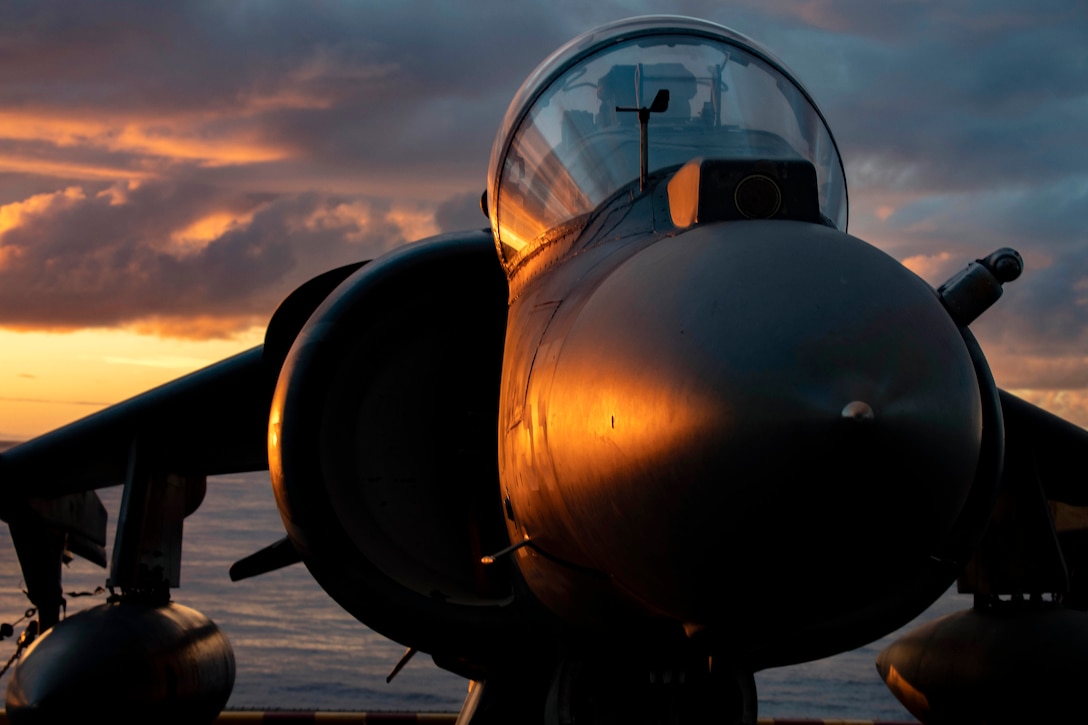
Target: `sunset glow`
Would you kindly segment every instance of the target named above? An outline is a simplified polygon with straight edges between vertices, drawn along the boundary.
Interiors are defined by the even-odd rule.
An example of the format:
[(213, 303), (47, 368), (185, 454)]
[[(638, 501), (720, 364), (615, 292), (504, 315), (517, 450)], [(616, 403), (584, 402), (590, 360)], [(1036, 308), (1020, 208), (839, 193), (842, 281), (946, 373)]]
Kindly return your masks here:
[(1042, 9), (1011, 0), (984, 9), (958, 2), (860, 5), (832, 0), (787, 4), (743, 0), (721, 8), (682, 2), (660, 8), (623, 2), (564, 9), (532, 3), (478, 12), (466, 5), (433, 13), (392, 6), (322, 5), (300, 9), (178, 6), (132, 11), (73, 4), (0, 12), (0, 96), (0, 435), (24, 439), (255, 344), (280, 299), (312, 276), (439, 232), (486, 226), (478, 208), (493, 138), (511, 98), (529, 71), (552, 50), (589, 27), (632, 14), (661, 11), (708, 17), (768, 44), (795, 70), (821, 106), (847, 163), (852, 233), (882, 248), (936, 287), (971, 261), (1005, 245), (1021, 250), (1027, 270), (974, 326), (1000, 386), (1082, 424), (1088, 424), (1088, 243), (1082, 216), (1088, 200), (1088, 154), (1083, 143), (1087, 17), (1081, 5), (1061, 0)]
[(0, 440), (19, 440), (55, 428), (260, 343), (263, 337), (263, 328), (253, 328), (232, 339), (211, 339), (203, 341), (138, 334), (117, 329), (94, 330), (90, 329), (64, 333), (0, 331), (0, 345), (4, 358), (0, 371)]

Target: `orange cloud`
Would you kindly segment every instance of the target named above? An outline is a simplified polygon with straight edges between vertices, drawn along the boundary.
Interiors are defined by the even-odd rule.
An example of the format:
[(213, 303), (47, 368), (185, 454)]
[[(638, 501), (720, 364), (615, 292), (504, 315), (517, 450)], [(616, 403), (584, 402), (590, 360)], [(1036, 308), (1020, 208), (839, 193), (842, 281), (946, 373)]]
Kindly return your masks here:
[[(151, 115), (89, 115), (73, 119), (69, 110), (46, 108), (0, 112), (0, 138), (27, 143), (47, 144), (68, 155), (76, 148), (127, 154), (156, 160), (193, 162), (205, 167), (260, 163), (285, 159), (292, 154), (287, 147), (261, 139), (254, 123), (230, 123), (244, 118), (253, 111), (243, 106), (240, 110), (228, 113), (209, 111), (164, 117)], [(117, 178), (146, 176), (146, 170), (54, 160), (39, 152), (37, 156), (10, 154), (0, 158), (0, 169), (49, 175), (82, 178)]]
[(102, 138), (105, 147), (112, 151), (121, 151), (167, 158), (173, 160), (195, 161), (205, 166), (219, 166), (265, 162), (283, 159), (290, 155), (286, 149), (263, 143), (255, 138), (246, 138), (251, 134), (235, 133), (225, 137), (204, 136), (201, 124), (186, 123), (178, 122), (147, 124), (130, 123), (124, 126), (119, 133)]
[(182, 256), (200, 251), (213, 241), (232, 229), (243, 227), (248, 225), (258, 210), (256, 208), (241, 214), (236, 214), (228, 211), (216, 212), (196, 220), (186, 228), (177, 230), (171, 234), (171, 246), (167, 251)]
[(69, 207), (74, 203), (86, 198), (81, 187), (72, 186), (56, 192), (37, 194), (19, 202), (13, 202), (0, 207), (0, 236), (10, 230), (22, 225), (27, 217), (39, 215)]
[(392, 224), (398, 229), (402, 238), (407, 241), (414, 241), (437, 234), (439, 230), (434, 218), (433, 208), (416, 205), (396, 205), (387, 211), (375, 210), (368, 201), (355, 201), (341, 203), (331, 207), (319, 207), (304, 222), (306, 228), (311, 230), (328, 229), (349, 229), (343, 233), (346, 240), (356, 242), (364, 240), (374, 225), (383, 223)]
[(1078, 389), (1088, 389), (1088, 355), (1079, 354), (1046, 356), (1040, 355), (1020, 354), (999, 350), (988, 356), (991, 369), (997, 382), (1004, 387), (1033, 390), (1042, 392), (1055, 393)]
[(416, 241), (439, 233), (439, 229), (436, 223), (433, 210), (426, 210), (403, 207), (395, 207), (388, 213), (388, 218), (401, 229), (403, 237), (409, 241)]
[(1066, 390), (1036, 390), (1024, 388), (1013, 388), (1009, 392), (1084, 428), (1088, 428), (1088, 389)]
[(91, 140), (109, 135), (111, 131), (111, 124), (103, 120), (67, 117), (56, 111), (42, 111), (0, 111), (0, 137), (13, 140), (26, 141), (43, 141), (62, 147), (67, 147), (86, 144)]
[(58, 161), (17, 154), (0, 154), (0, 172), (30, 174), (68, 179), (107, 180), (142, 179), (149, 178), (154, 175), (148, 171), (130, 168), (122, 165), (115, 166), (87, 164), (69, 161)]
[(270, 309), (267, 315), (248, 315), (226, 316), (200, 315), (181, 317), (155, 316), (147, 317), (121, 327), (125, 331), (138, 335), (198, 341), (217, 340), (233, 340), (242, 337), (252, 337), (255, 329), (263, 331), (273, 310)]
[(926, 254), (914, 255), (902, 260), (902, 264), (933, 286), (937, 286), (943, 283), (949, 276), (949, 264), (959, 263), (950, 252), (944, 251), (934, 254)]
[(331, 207), (318, 207), (305, 219), (304, 224), (306, 228), (311, 230), (330, 229), (337, 229), (345, 227), (355, 227), (356, 231), (346, 233), (344, 238), (351, 239), (362, 236), (362, 231), (371, 223), (372, 215), (369, 203), (359, 201), (341, 203)]
[(128, 202), (129, 192), (134, 191), (140, 186), (140, 181), (131, 179), (127, 183), (119, 184), (115, 184), (106, 189), (101, 191), (96, 194), (96, 198), (109, 198), (110, 202), (110, 206), (118, 206)]
[(11, 263), (20, 256), (22, 252), (20, 248), (12, 246), (0, 246), (0, 269)]

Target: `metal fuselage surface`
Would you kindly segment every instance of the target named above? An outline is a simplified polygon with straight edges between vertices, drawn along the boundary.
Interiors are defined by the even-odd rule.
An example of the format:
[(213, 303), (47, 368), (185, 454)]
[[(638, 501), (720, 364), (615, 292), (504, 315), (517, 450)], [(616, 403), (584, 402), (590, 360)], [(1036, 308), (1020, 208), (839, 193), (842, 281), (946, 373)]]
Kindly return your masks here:
[[(585, 228), (551, 244), (513, 270), (499, 413), (500, 480), (509, 531), (518, 566), (537, 598), (564, 619), (602, 630), (650, 617), (709, 633), (734, 652), (768, 649), (767, 663), (802, 657), (805, 630), (858, 624), (914, 577), (925, 578), (933, 556), (955, 529), (971, 490), (980, 454), (983, 418), (979, 384), (969, 347), (929, 286), (884, 253), (829, 226), (790, 220), (727, 221), (676, 228), (666, 214), (665, 174), (645, 193), (630, 192), (613, 215), (605, 207)], [(869, 416), (848, 415), (852, 404), (863, 405)], [(854, 637), (872, 634), (864, 625)]]

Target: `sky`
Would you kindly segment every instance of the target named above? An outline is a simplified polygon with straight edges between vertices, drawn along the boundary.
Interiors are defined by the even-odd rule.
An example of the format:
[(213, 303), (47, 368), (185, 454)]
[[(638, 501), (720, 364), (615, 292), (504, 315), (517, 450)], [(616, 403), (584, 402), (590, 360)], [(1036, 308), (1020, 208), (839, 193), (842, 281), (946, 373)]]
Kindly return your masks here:
[(327, 268), (374, 256), (436, 232), (486, 226), (478, 207), (494, 136), (513, 93), (537, 64), (568, 39), (608, 20), (649, 13), (687, 14), (721, 23), (761, 42), (793, 69), (822, 108), (844, 157), (852, 207), (849, 231), (899, 259), (934, 285), (999, 247), (1012, 246), (1024, 256), (1026, 271), (973, 326), (999, 385), (1083, 425), (1088, 424), (1088, 4), (1081, 0), (752, 0), (449, 2), (29, 2), (10, 0), (0, 5), (0, 439), (26, 439), (258, 343), (275, 306), (294, 287)]

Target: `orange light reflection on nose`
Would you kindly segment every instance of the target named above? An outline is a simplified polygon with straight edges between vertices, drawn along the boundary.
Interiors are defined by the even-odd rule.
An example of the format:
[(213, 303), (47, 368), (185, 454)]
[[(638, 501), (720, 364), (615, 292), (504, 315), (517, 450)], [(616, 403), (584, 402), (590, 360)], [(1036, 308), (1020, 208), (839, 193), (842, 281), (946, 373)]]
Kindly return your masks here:
[(638, 361), (629, 361), (631, 365), (613, 363), (608, 370), (603, 370), (591, 360), (584, 364), (560, 365), (545, 420), (536, 419), (535, 424), (545, 426), (557, 474), (570, 480), (631, 481), (653, 468), (667, 467), (671, 461), (688, 449), (708, 431), (721, 431), (724, 407), (713, 391), (682, 387), (665, 388), (651, 371), (637, 369)]

